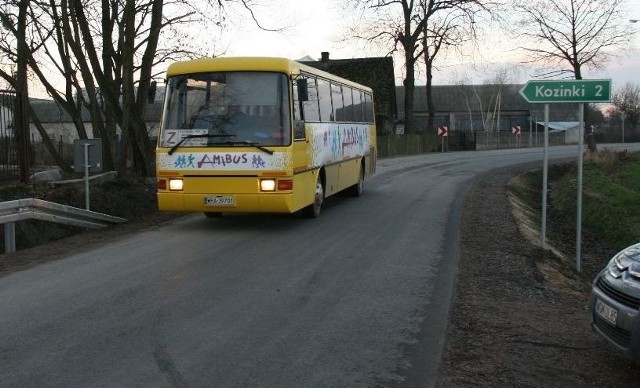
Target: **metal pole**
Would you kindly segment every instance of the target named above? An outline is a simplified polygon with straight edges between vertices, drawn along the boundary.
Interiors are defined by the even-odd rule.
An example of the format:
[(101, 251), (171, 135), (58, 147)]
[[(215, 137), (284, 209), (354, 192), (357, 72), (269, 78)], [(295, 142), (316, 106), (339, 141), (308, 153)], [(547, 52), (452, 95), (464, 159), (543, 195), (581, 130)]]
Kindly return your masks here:
[(546, 224), (547, 202), (548, 173), (548, 158), (549, 136), (548, 128), (549, 124), (549, 104), (544, 104), (544, 145), (543, 168), (542, 207), (541, 243), (542, 248), (546, 250)]
[(4, 224), (5, 236), (5, 253), (12, 253), (16, 251), (15, 226), (15, 222), (9, 222)]
[(534, 123), (533, 117), (534, 116), (530, 115), (530, 123), (529, 140), (529, 146), (530, 148), (533, 147), (533, 121)]
[(579, 128), (578, 132), (579, 136), (578, 170), (577, 185), (577, 208), (576, 231), (576, 268), (577, 272), (581, 272), (581, 230), (582, 196), (583, 174), (583, 165), (584, 143), (584, 104), (580, 103), (579, 106)]
[(89, 148), (90, 144), (88, 143), (84, 143), (84, 158), (85, 164), (84, 162), (85, 172), (85, 206), (86, 210), (90, 210), (90, 205), (89, 182)]

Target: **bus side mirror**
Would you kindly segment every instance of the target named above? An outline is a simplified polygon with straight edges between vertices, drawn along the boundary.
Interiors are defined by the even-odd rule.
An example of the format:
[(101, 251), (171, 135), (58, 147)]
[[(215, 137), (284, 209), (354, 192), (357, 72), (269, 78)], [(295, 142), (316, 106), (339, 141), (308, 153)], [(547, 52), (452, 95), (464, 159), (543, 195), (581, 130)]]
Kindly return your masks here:
[(301, 101), (307, 101), (309, 100), (307, 79), (303, 78), (299, 78), (301, 79), (298, 79), (296, 85), (297, 83), (298, 100)]

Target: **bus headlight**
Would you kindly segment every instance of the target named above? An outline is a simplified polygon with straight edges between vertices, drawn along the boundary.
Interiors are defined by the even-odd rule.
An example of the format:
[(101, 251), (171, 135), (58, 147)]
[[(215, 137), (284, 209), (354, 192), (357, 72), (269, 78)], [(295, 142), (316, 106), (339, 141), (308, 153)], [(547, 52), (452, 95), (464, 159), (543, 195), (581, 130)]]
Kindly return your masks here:
[(261, 191), (275, 191), (276, 185), (276, 180), (274, 179), (262, 179), (264, 180), (260, 180), (260, 187)]
[(169, 190), (176, 191), (184, 190), (183, 189), (183, 180), (181, 179), (169, 179)]

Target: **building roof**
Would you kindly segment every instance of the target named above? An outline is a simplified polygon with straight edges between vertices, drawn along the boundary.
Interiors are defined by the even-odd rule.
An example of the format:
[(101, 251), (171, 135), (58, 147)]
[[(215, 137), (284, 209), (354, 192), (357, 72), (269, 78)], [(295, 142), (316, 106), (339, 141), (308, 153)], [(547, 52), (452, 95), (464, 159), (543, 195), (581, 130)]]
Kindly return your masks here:
[[(436, 112), (442, 112), (477, 111), (486, 110), (488, 105), (494, 105), (496, 97), (501, 94), (501, 110), (529, 110), (529, 104), (519, 95), (519, 91), (522, 85), (509, 84), (503, 85), (498, 85), (488, 84), (486, 85), (432, 85), (432, 94)], [(414, 91), (414, 108), (416, 112), (427, 110), (426, 86), (420, 86), (416, 85)], [(398, 107), (400, 111), (404, 111), (404, 86), (398, 86), (396, 92), (398, 100)]]
[(394, 68), (392, 57), (376, 57), (345, 59), (329, 59), (329, 52), (323, 52), (320, 59), (316, 61), (299, 60), (299, 62), (339, 76), (369, 87), (373, 90), (376, 115), (392, 119), (397, 116), (396, 95)]

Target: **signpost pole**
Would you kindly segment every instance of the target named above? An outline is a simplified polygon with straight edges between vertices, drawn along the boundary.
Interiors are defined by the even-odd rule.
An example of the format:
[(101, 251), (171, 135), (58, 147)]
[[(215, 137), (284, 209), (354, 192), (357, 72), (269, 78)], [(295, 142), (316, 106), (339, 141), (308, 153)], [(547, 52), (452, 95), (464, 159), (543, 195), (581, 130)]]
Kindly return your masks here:
[(542, 249), (546, 249), (546, 225), (547, 203), (548, 170), (548, 160), (549, 134), (548, 130), (549, 124), (549, 104), (544, 104), (544, 144), (543, 167), (542, 208), (541, 235), (541, 243)]
[(90, 210), (90, 201), (89, 196), (90, 198), (89, 190), (90, 192), (89, 185), (89, 169), (90, 165), (89, 158), (89, 148), (90, 144), (88, 143), (84, 143), (84, 164), (85, 170), (84, 168), (85, 175), (84, 180), (85, 178), (85, 206), (86, 210)]
[(529, 139), (529, 146), (530, 148), (533, 147), (533, 122), (534, 124), (533, 116), (530, 116)]
[(578, 112), (579, 118), (579, 127), (578, 131), (579, 137), (578, 171), (577, 184), (577, 208), (576, 231), (576, 268), (577, 272), (581, 272), (581, 239), (582, 197), (583, 175), (583, 166), (584, 144), (584, 104), (579, 104), (579, 108)]

